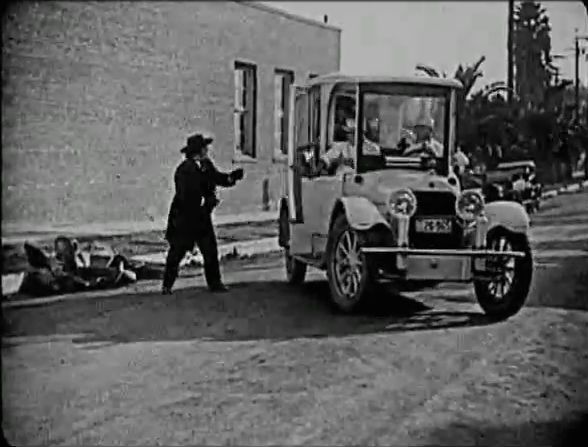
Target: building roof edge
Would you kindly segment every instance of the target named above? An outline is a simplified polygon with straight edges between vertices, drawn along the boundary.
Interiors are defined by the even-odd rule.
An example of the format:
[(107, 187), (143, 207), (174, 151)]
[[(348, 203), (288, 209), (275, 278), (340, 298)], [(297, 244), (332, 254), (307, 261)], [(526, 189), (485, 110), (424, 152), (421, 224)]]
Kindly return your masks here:
[(332, 25), (326, 24), (318, 20), (306, 18), (283, 10), (273, 6), (270, 6), (259, 1), (241, 1), (233, 0), (237, 3), (242, 5), (251, 7), (270, 13), (276, 14), (292, 20), (327, 29), (341, 33), (341, 28)]

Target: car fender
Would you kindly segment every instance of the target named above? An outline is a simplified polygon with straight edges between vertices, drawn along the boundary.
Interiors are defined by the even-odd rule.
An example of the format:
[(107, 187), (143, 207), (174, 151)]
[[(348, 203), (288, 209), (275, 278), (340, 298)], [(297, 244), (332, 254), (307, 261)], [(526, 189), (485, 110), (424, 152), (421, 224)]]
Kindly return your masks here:
[(488, 230), (489, 230), (495, 227), (501, 226), (513, 232), (520, 233), (528, 233), (530, 226), (530, 219), (524, 207), (520, 203), (511, 201), (494, 201), (485, 205), (485, 213), (488, 219)]
[(352, 196), (350, 197), (344, 197), (340, 199), (339, 203), (342, 207), (345, 213), (349, 225), (354, 229), (362, 231), (367, 230), (378, 224), (382, 224), (388, 228), (391, 227), (375, 204), (365, 197)]

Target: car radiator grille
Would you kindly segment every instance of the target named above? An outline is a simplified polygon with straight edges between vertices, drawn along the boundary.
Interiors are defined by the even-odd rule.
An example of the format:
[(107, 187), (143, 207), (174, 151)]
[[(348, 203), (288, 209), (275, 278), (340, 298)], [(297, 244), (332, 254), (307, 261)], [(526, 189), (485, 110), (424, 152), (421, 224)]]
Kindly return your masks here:
[[(420, 192), (416, 191), (415, 195), (417, 199), (417, 209), (409, 224), (409, 239), (411, 248), (434, 248), (443, 249), (460, 248), (462, 244), (463, 232), (463, 228), (456, 215), (455, 207), (456, 197), (452, 192), (442, 191), (434, 191)], [(450, 217), (452, 220), (452, 234), (432, 234), (416, 232), (415, 223), (416, 218), (425, 216), (436, 217)]]

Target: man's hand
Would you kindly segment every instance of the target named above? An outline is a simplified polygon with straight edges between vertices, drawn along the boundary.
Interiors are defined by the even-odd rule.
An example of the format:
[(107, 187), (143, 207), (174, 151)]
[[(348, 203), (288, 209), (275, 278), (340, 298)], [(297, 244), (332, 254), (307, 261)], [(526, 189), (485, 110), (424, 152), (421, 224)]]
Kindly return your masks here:
[(319, 158), (319, 159), (315, 165), (311, 168), (310, 173), (312, 177), (320, 176), (327, 172), (328, 165), (327, 164), (325, 160), (321, 158)]
[(243, 179), (244, 175), (244, 170), (241, 168), (240, 168), (233, 170), (230, 175), (232, 176), (231, 177), (235, 182), (240, 180)]

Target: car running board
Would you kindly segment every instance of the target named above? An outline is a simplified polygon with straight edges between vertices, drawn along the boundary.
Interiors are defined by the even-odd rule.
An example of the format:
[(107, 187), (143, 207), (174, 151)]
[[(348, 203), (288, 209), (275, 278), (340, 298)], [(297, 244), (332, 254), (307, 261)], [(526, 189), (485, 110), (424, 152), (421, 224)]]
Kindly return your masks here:
[(310, 255), (292, 255), (293, 258), (305, 264), (310, 265), (317, 268), (321, 268), (323, 263), (322, 257), (313, 257)]

